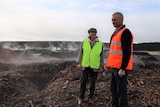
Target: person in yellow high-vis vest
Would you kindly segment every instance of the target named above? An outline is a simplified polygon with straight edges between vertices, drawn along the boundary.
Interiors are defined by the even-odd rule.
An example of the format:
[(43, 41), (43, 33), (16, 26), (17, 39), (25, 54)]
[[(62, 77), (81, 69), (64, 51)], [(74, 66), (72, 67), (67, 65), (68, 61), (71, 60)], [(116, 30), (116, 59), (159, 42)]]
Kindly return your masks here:
[(90, 88), (89, 99), (92, 99), (93, 102), (93, 98), (95, 89), (95, 84), (97, 77), (98, 72), (99, 70), (102, 71), (104, 66), (103, 51), (103, 45), (102, 41), (98, 39), (97, 34), (96, 36), (97, 30), (94, 28), (90, 28), (88, 31), (89, 35), (88, 38), (86, 38), (84, 39), (79, 52), (78, 61), (78, 67), (83, 69), (82, 70), (80, 85), (80, 91), (78, 99), (78, 104), (82, 104), (83, 100), (85, 97), (86, 84), (88, 80), (89, 75), (90, 77)]
[(119, 12), (115, 12), (112, 16), (112, 23), (113, 25), (116, 29), (112, 36), (111, 37), (109, 48), (109, 52), (106, 64), (104, 67), (105, 71), (106, 70), (110, 69), (112, 73), (111, 85), (112, 99), (112, 107), (128, 107), (128, 103), (127, 88), (127, 72), (132, 70), (132, 61), (133, 43), (133, 36), (129, 29), (124, 26), (126, 25), (123, 25), (123, 14)]

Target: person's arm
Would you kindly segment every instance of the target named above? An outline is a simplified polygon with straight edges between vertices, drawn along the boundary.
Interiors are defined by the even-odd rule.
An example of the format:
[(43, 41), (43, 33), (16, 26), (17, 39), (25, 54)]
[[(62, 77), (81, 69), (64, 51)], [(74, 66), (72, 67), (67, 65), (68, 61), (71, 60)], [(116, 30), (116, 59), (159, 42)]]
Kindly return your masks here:
[(131, 53), (131, 48), (132, 38), (131, 31), (130, 33), (129, 29), (128, 29), (124, 30), (124, 32), (122, 34), (121, 40), (122, 46), (123, 56), (122, 60), (121, 69), (125, 70), (126, 66), (127, 67), (130, 57)]
[(82, 42), (79, 52), (77, 62), (79, 64), (81, 64), (82, 58), (82, 52), (83, 54), (82, 50), (83, 52), (82, 48), (82, 44), (83, 44)]
[(100, 64), (100, 67), (103, 68), (104, 66), (104, 57), (103, 46), (102, 47), (102, 52), (100, 56), (101, 56), (100, 62), (101, 60)]

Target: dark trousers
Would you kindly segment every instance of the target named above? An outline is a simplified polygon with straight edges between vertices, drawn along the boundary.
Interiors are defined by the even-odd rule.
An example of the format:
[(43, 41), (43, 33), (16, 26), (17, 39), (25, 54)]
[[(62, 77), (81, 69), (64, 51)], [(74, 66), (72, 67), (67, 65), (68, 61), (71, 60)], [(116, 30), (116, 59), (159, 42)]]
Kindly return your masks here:
[(94, 94), (95, 88), (95, 84), (97, 77), (98, 72), (94, 72), (92, 68), (88, 67), (83, 70), (82, 71), (81, 79), (80, 84), (80, 95), (79, 96), (82, 100), (85, 96), (86, 85), (87, 83), (89, 75), (90, 77), (90, 92), (89, 97), (92, 98)]
[(126, 75), (122, 77), (119, 77), (118, 73), (119, 69), (111, 69), (112, 71), (112, 76), (111, 85), (112, 99), (112, 107), (128, 107), (128, 103), (127, 92), (127, 83), (128, 85), (127, 80), (127, 71), (125, 71), (126, 73)]

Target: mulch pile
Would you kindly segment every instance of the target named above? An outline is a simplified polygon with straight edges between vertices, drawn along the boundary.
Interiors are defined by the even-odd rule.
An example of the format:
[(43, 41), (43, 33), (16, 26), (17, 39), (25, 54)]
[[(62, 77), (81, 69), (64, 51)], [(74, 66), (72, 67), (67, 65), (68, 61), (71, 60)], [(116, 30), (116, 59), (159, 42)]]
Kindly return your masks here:
[[(67, 61), (65, 62), (48, 62), (34, 63), (18, 65), (2, 63), (0, 63), (0, 106), (3, 107), (76, 107), (77, 105), (76, 99), (79, 92), (79, 85), (81, 73), (81, 70), (76, 67), (76, 61)], [(147, 67), (145, 66), (140, 66), (136, 65), (133, 71), (129, 73), (128, 78), (128, 93), (129, 103), (130, 107), (160, 107), (160, 65), (154, 64)], [(84, 107), (111, 107), (111, 97), (110, 86), (111, 74), (108, 70), (108, 72), (99, 72), (98, 79), (96, 84), (96, 88), (95, 103), (88, 103), (86, 100), (82, 106)], [(86, 90), (86, 97), (88, 93), (88, 90)], [(86, 88), (88, 89), (89, 84)]]

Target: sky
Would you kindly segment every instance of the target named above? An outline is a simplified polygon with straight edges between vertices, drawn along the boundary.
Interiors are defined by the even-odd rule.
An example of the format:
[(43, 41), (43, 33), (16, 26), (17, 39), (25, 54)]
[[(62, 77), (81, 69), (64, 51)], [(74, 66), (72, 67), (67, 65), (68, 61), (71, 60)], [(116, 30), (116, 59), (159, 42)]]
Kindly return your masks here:
[(124, 16), (124, 23), (130, 30), (134, 36), (134, 43), (151, 42), (160, 42), (160, 0), (0, 0), (0, 41), (81, 41), (88, 36), (88, 29), (92, 28), (92, 27), (97, 29), (97, 36), (104, 42), (109, 42), (111, 36), (115, 29), (112, 24), (111, 19), (113, 12), (122, 12)]

